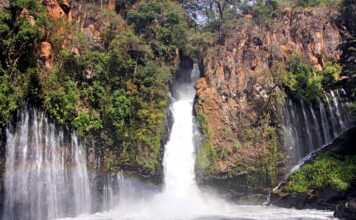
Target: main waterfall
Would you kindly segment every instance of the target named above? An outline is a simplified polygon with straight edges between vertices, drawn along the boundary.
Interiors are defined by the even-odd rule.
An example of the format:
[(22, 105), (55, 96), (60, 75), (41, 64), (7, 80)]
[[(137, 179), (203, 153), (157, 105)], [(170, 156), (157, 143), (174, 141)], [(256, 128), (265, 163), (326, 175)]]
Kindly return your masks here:
[(6, 129), (6, 153), (5, 178), (4, 185), (5, 195), (2, 213), (2, 219), (7, 220), (42, 220), (68, 216), (76, 216), (81, 213), (90, 212), (91, 205), (91, 201), (86, 162), (86, 153), (74, 132), (70, 134), (49, 121), (41, 111), (37, 111), (32, 108), (25, 108), (19, 112), (17, 126)]
[(194, 171), (195, 161), (194, 132), (195, 133), (193, 125), (193, 103), (195, 95), (195, 91), (194, 86), (195, 82), (199, 76), (199, 71), (195, 70), (192, 74), (191, 77), (180, 83), (179, 80), (173, 87), (174, 98), (171, 108), (174, 118), (174, 122), (168, 143), (165, 147), (164, 162), (164, 174), (165, 192), (170, 193), (174, 193), (178, 195), (190, 196), (199, 194), (199, 190), (195, 181), (195, 175)]

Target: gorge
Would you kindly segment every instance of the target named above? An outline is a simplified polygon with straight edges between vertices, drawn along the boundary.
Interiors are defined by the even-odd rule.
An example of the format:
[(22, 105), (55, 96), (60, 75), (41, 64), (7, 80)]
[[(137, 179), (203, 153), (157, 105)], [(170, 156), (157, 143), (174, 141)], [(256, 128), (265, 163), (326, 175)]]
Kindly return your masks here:
[[(113, 184), (104, 185), (103, 200), (105, 212), (88, 215), (91, 211), (91, 197), (89, 177), (85, 164), (85, 156), (82, 145), (78, 142), (75, 133), (66, 134), (47, 119), (42, 112), (37, 113), (34, 109), (25, 109), (21, 111), (20, 117), (17, 128), (7, 130), (8, 136), (7, 155), (13, 156), (7, 157), (5, 179), (5, 202), (3, 219), (52, 219), (80, 215), (77, 219), (202, 219), (233, 219), (237, 218), (260, 219), (306, 219), (310, 218), (319, 219), (327, 219), (332, 216), (331, 212), (311, 210), (297, 211), (298, 210), (263, 206), (249, 206), (232, 204), (210, 193), (201, 191), (195, 181), (194, 167), (195, 155), (194, 137), (198, 132), (194, 127), (193, 113), (194, 83), (199, 74), (198, 70), (194, 67), (191, 79), (182, 83), (178, 80), (173, 87), (175, 96), (171, 106), (174, 120), (169, 140), (165, 147), (165, 152), (163, 166), (165, 175), (162, 191), (157, 193), (150, 191), (143, 185), (143, 191), (138, 189), (123, 176), (117, 173), (116, 191)], [(17, 212), (18, 208), (25, 212)]]
[(49, 220), (180, 219), (328, 219), (351, 219), (355, 216), (356, 174), (355, 128), (356, 123), (355, 68), (355, 18), (356, 5), (353, 0), (328, 1), (286, 0), (231, 1), (139, 0), (126, 1), (112, 0), (92, 1), (42, 0), (0, 0), (0, 218), (6, 220)]

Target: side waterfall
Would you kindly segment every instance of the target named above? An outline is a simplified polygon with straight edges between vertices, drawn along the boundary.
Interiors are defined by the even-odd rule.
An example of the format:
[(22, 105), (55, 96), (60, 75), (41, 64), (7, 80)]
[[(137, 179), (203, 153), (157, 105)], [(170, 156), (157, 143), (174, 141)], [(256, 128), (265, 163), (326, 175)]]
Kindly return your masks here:
[[(332, 91), (324, 94), (323, 100), (319, 99), (312, 103), (306, 103), (300, 100), (294, 101), (290, 100), (284, 108), (283, 136), (284, 140), (284, 145), (289, 152), (291, 161), (291, 166), (301, 163), (312, 153), (324, 146), (329, 144), (343, 132), (352, 126), (353, 124), (350, 113), (346, 108), (347, 98), (345, 91), (342, 89), (338, 90)], [(297, 168), (296, 166), (293, 170)]]
[(16, 220), (20, 219), (29, 220), (38, 220), (51, 219), (60, 217), (73, 216), (83, 213), (90, 212), (91, 204), (91, 200), (85, 150), (74, 132), (70, 133), (50, 122), (42, 112), (31, 108), (25, 108), (20, 111), (17, 124), (14, 128), (10, 127), (6, 130), (6, 158), (4, 187), (5, 193), (2, 215), (2, 219), (7, 220)]

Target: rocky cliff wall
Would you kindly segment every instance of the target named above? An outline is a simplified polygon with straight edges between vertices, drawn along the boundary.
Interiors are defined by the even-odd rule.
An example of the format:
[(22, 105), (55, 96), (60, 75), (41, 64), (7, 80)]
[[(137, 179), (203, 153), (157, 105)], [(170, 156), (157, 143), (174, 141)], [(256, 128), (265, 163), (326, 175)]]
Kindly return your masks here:
[(339, 62), (340, 58), (339, 46), (342, 42), (345, 29), (337, 25), (336, 19), (339, 15), (337, 11), (325, 8), (314, 8), (316, 9), (297, 11), (287, 8), (275, 17), (268, 28), (257, 25), (253, 22), (252, 17), (248, 15), (238, 20), (235, 25), (225, 29), (222, 34), (223, 43), (208, 49), (205, 53), (202, 62), (203, 76), (196, 82), (197, 95), (195, 109), (203, 131), (205, 138), (198, 152), (196, 168), (201, 182), (219, 182), (223, 179), (226, 184), (231, 179), (230, 187), (238, 191), (261, 189), (266, 186), (275, 184), (279, 177), (286, 172), (283, 168), (285, 163), (287, 163), (283, 147), (280, 142), (279, 129), (283, 114), (280, 107), (286, 97), (285, 93), (278, 81), (282, 70), (293, 53), (300, 53), (307, 57), (316, 68), (321, 69), (329, 61)]

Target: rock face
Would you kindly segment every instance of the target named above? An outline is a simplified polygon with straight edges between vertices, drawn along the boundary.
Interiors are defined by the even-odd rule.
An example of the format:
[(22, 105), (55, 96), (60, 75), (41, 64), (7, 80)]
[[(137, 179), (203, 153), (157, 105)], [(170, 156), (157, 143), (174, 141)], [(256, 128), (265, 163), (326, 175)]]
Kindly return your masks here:
[[(56, 0), (45, 0), (41, 2), (45, 7), (48, 14), (53, 18), (57, 20), (65, 20), (69, 22), (74, 22), (80, 24), (81, 29), (84, 34), (88, 37), (91, 48), (98, 48), (102, 42), (101, 36), (104, 31), (110, 24), (109, 18), (104, 18), (100, 17), (92, 11), (97, 7), (103, 8), (107, 8), (110, 10), (115, 10), (116, 5), (115, 1), (112, 0), (96, 2), (88, 1)], [(44, 67), (50, 69), (52, 65), (53, 59), (53, 48), (51, 42), (45, 41), (38, 46), (41, 59)], [(80, 51), (76, 48), (71, 48), (74, 54), (79, 55)], [(67, 38), (61, 46), (64, 47), (68, 46), (67, 43)]]
[[(282, 114), (278, 104), (284, 96), (284, 92), (279, 88), (274, 80), (280, 73), (280, 69), (294, 52), (301, 53), (308, 57), (317, 68), (322, 68), (327, 61), (340, 61), (340, 52), (338, 47), (342, 40), (342, 33), (332, 18), (338, 17), (338, 12), (325, 8), (317, 8), (310, 11), (297, 11), (285, 10), (272, 21), (272, 25), (268, 30), (256, 25), (249, 15), (240, 19), (237, 25), (225, 31), (222, 35), (223, 43), (207, 50), (201, 65), (203, 75), (196, 83), (197, 94), (195, 110), (206, 137), (198, 152), (196, 169), (201, 182), (207, 182), (225, 179), (225, 184), (230, 180), (234, 183), (232, 188), (239, 190), (257, 188), (261, 191), (263, 186), (273, 184), (283, 172), (283, 149), (278, 142), (278, 125)], [(240, 182), (247, 186), (242, 188)]]
[(53, 47), (51, 43), (47, 42), (41, 42), (39, 45), (39, 55), (46, 69), (47, 68), (51, 68), (53, 60)]
[[(51, 16), (56, 19), (63, 19), (67, 18), (68, 12), (69, 12), (69, 8), (70, 6), (68, 2), (64, 0), (44, 0), (43, 3), (45, 5), (47, 13)], [(67, 3), (62, 3), (65, 2)]]
[(9, 8), (10, 4), (10, 1), (8, 0), (1, 0), (0, 3), (0, 11), (5, 10), (3, 9)]

